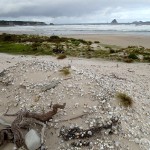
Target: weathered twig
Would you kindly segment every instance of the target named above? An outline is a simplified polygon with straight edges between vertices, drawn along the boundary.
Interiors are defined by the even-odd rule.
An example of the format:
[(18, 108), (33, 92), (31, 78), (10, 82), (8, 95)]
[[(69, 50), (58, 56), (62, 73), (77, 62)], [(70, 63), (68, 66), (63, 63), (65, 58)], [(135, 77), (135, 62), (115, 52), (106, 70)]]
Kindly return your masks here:
[(3, 115), (7, 114), (8, 110), (9, 112), (10, 106), (9, 104), (4, 114)]
[(83, 114), (76, 116), (72, 118), (61, 120), (60, 121), (60, 122), (64, 122), (74, 120), (79, 118), (83, 118), (82, 117), (90, 114), (92, 113), (87, 113)]

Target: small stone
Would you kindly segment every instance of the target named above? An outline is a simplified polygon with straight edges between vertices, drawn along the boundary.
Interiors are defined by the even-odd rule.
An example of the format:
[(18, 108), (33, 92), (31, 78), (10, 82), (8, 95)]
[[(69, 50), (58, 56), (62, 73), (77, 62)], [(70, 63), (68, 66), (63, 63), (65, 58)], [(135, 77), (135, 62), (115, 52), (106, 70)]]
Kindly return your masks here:
[(25, 135), (25, 143), (28, 149), (30, 150), (34, 150), (38, 149), (41, 145), (41, 140), (37, 132), (38, 131), (36, 131), (32, 129)]

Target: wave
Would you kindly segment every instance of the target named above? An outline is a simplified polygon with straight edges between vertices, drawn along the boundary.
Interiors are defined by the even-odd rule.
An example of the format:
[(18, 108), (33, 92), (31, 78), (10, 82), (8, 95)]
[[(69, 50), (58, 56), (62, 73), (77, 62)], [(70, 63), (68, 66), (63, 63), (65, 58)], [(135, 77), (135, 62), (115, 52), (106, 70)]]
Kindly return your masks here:
[(45, 35), (56, 34), (93, 34), (113, 33), (114, 34), (120, 33), (120, 32), (125, 34), (128, 33), (142, 34), (146, 34), (149, 35), (150, 31), (150, 25), (144, 25), (138, 26), (133, 24), (127, 25), (100, 25), (102, 24), (96, 25), (87, 24), (85, 25), (62, 25), (44, 26), (22, 26), (4, 27), (0, 27), (0, 32), (17, 32), (26, 33), (41, 34)]

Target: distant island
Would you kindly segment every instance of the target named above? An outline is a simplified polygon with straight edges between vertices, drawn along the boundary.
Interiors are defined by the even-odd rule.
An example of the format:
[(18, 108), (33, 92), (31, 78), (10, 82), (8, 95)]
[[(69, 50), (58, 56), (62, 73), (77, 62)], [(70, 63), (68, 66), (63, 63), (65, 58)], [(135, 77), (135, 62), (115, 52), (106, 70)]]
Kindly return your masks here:
[(43, 22), (29, 21), (10, 21), (0, 20), (0, 26), (13, 26), (17, 25), (22, 26), (34, 26), (43, 25), (47, 25), (47, 24)]
[(110, 24), (116, 25), (117, 24), (129, 24), (142, 25), (150, 25), (150, 21), (142, 22), (144, 21), (135, 21), (131, 23), (117, 23), (119, 22), (115, 19), (113, 19)]

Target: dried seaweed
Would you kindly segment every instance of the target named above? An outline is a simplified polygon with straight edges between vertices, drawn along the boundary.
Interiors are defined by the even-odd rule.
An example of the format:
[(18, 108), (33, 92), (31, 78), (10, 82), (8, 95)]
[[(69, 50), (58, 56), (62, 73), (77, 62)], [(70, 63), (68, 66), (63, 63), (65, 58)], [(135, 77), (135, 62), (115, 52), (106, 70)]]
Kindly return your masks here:
[(92, 128), (88, 129), (80, 129), (79, 127), (69, 128), (68, 128), (64, 126), (63, 125), (60, 131), (60, 136), (66, 141), (73, 139), (81, 139), (93, 137), (95, 134), (101, 132), (104, 128), (105, 130), (110, 129), (109, 134), (113, 134), (114, 131), (113, 131), (112, 127), (117, 125), (120, 124), (119, 119), (118, 117), (112, 117), (108, 123), (104, 124), (101, 126), (96, 126)]
[(0, 132), (0, 146), (2, 146), (4, 144), (9, 142), (13, 142), (14, 138), (13, 132), (12, 132), (11, 128), (5, 128), (7, 129), (2, 129)]

